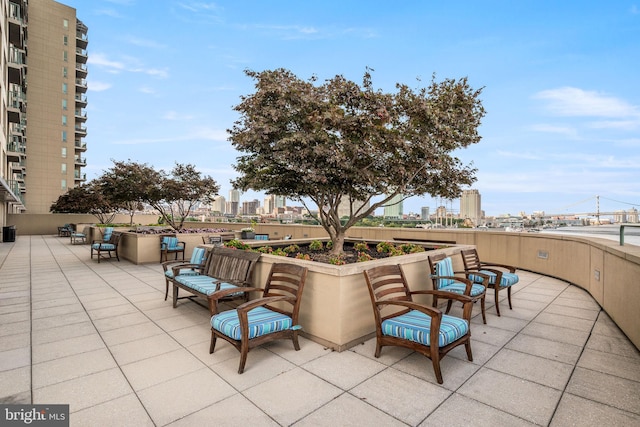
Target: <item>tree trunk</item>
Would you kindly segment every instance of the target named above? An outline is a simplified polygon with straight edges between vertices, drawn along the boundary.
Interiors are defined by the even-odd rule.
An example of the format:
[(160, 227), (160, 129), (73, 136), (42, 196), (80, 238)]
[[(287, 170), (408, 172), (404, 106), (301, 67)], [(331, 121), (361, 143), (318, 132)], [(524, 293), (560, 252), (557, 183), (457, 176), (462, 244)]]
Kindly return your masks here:
[(336, 256), (340, 256), (344, 253), (344, 249), (343, 247), (344, 245), (345, 235), (344, 231), (336, 231), (336, 235), (331, 237), (333, 245), (333, 246), (330, 252), (330, 255)]

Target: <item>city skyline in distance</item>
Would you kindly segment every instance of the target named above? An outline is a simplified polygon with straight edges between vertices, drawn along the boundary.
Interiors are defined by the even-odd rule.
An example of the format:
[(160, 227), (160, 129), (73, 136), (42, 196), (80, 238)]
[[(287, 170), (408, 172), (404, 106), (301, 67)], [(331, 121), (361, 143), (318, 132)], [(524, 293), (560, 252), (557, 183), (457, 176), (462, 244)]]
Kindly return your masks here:
[[(244, 69), (260, 70), (284, 67), (304, 79), (316, 75), (320, 81), (340, 74), (359, 83), (367, 66), (372, 68), (373, 87), (392, 92), (397, 81), (417, 87), (426, 85), (434, 72), (437, 79), (467, 77), (474, 88), (484, 88), (481, 97), (487, 113), (480, 130), (482, 142), (456, 153), (463, 163), (478, 168), (477, 181), (471, 187), (481, 192), (483, 209), (488, 216), (538, 211), (590, 211), (596, 207), (589, 199), (599, 194), (602, 212), (628, 209), (640, 203), (640, 137), (640, 87), (636, 84), (640, 58), (637, 40), (640, 29), (639, 8), (628, 2), (586, 2), (579, 6), (551, 1), (505, 4), (465, 1), (453, 4), (375, 2), (375, 7), (363, 7), (364, 3), (325, 1), (322, 6), (288, 1), (248, 6), (231, 2), (157, 1), (150, 8), (148, 2), (129, 0), (100, 0), (93, 2), (72, 0), (60, 2), (76, 8), (78, 17), (89, 27), (87, 178), (92, 179), (111, 166), (110, 159), (131, 160), (169, 171), (175, 162), (190, 163), (219, 182), (223, 196), (229, 191), (237, 155), (225, 133), (237, 118), (233, 109), (242, 96), (253, 92), (253, 82), (243, 74)], [(403, 211), (419, 213), (424, 205), (436, 209), (439, 201), (428, 196), (406, 199)], [(264, 199), (264, 194), (247, 192), (242, 197)]]

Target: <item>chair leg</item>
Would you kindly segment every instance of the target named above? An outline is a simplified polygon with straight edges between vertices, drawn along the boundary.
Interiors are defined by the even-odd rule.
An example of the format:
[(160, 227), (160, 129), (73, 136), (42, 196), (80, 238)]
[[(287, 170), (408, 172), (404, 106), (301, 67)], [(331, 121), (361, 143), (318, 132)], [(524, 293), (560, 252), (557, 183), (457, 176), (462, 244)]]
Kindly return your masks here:
[(449, 299), (447, 303), (447, 307), (445, 313), (446, 314), (448, 314), (449, 313), (452, 306), (453, 300)]
[(209, 354), (211, 354), (214, 352), (216, 344), (217, 338), (212, 329), (211, 336), (211, 340), (210, 345)]
[(471, 363), (473, 360), (473, 358), (472, 353), (470, 340), (468, 339), (465, 344), (465, 347), (468, 359)]
[(499, 287), (497, 286), (495, 287), (494, 288), (494, 295), (496, 311), (499, 318), (500, 317), (499, 300)]
[(440, 364), (439, 356), (436, 349), (436, 353), (435, 358), (432, 354), (432, 362), (434, 371), (438, 384), (443, 384), (443, 380), (441, 371)]
[(179, 287), (174, 284), (173, 285), (173, 308), (175, 308), (177, 307), (178, 291)]
[(379, 358), (381, 351), (381, 347), (378, 339), (376, 339), (376, 347), (374, 355), (377, 358)]
[(292, 339), (294, 347), (295, 350), (298, 351), (300, 350), (300, 347), (298, 339), (298, 335), (297, 331), (293, 331), (292, 335)]
[(508, 297), (509, 308), (512, 309), (511, 292), (511, 287), (510, 285), (507, 289), (507, 293)]
[(238, 373), (241, 374), (243, 373), (247, 358), (247, 357), (249, 350), (248, 343), (247, 343), (243, 341), (241, 345), (241, 351), (240, 349), (241, 354), (239, 366)]
[(485, 324), (487, 323), (486, 319), (485, 304), (485, 295), (483, 295), (480, 301), (481, 303), (481, 311), (484, 325)]
[(165, 279), (166, 285), (165, 296), (164, 300), (166, 301), (168, 297), (169, 285), (169, 280), (167, 279)]

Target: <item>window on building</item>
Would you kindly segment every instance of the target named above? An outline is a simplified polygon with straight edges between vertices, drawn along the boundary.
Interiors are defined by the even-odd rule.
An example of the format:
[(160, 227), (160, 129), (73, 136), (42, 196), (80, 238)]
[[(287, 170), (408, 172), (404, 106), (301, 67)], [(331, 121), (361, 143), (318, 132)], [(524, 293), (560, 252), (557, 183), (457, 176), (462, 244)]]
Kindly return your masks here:
[(67, 156), (67, 149), (66, 147), (62, 147), (61, 152), (62, 158), (66, 158)]
[(62, 133), (62, 142), (67, 142), (67, 131), (63, 130)]
[(63, 52), (63, 61), (67, 62), (68, 60), (68, 53), (65, 49)]
[(67, 125), (67, 117), (66, 115), (62, 115), (62, 125), (65, 126)]
[(61, 173), (64, 175), (66, 175), (67, 171), (67, 165), (66, 163), (62, 163), (61, 166)]
[(67, 28), (69, 27), (69, 23), (68, 19), (63, 19), (63, 28)]
[(68, 70), (66, 66), (64, 66), (62, 70), (62, 74), (64, 78), (67, 78), (68, 74)]
[(63, 110), (67, 110), (67, 99), (62, 99), (62, 108)]
[(68, 46), (68, 35), (63, 35), (63, 44), (66, 46)]
[(68, 87), (67, 83), (62, 83), (62, 92), (65, 94), (69, 93), (68, 92)]
[(67, 183), (66, 179), (62, 179), (61, 182), (61, 189), (66, 191), (67, 187)]

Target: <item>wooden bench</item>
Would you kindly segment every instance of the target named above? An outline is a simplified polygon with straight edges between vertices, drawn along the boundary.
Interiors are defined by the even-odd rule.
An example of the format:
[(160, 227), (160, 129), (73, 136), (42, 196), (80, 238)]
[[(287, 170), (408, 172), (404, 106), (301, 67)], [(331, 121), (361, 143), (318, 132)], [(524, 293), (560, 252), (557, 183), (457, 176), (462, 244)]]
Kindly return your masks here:
[[(193, 300), (197, 297), (201, 297), (207, 300), (207, 306), (212, 314), (216, 312), (217, 299), (212, 297), (213, 292), (232, 289), (236, 287), (253, 287), (251, 280), (253, 270), (261, 254), (259, 253), (223, 247), (215, 247), (210, 249), (202, 274), (196, 275), (179, 275), (179, 266), (174, 268), (172, 281), (173, 287), (173, 308), (177, 307), (177, 300), (187, 298)], [(231, 292), (224, 296), (224, 300), (241, 298), (248, 299), (246, 292), (241, 291), (236, 293)], [(193, 294), (185, 297), (178, 297), (179, 288)]]

